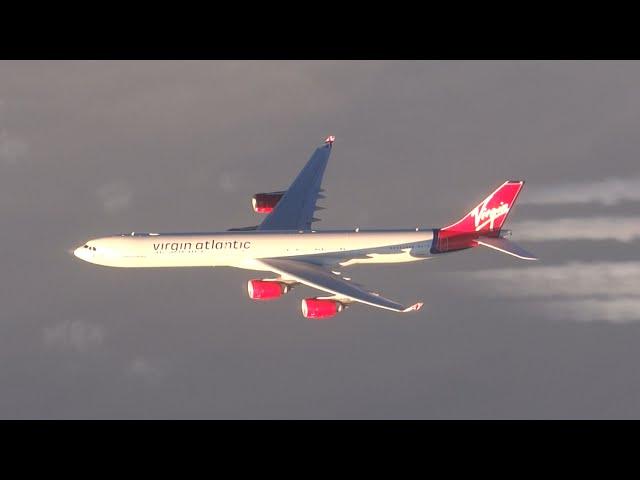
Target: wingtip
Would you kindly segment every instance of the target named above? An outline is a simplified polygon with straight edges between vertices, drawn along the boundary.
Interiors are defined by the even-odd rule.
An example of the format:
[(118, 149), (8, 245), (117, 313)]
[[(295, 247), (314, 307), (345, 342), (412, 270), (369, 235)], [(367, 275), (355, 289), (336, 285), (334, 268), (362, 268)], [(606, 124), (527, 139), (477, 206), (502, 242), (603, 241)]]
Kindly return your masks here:
[(419, 302), (403, 310), (403, 313), (405, 313), (413, 311), (417, 311), (421, 309), (424, 304), (423, 302)]
[(333, 135), (329, 135), (325, 140), (325, 142), (324, 143), (330, 146), (335, 142), (335, 136)]

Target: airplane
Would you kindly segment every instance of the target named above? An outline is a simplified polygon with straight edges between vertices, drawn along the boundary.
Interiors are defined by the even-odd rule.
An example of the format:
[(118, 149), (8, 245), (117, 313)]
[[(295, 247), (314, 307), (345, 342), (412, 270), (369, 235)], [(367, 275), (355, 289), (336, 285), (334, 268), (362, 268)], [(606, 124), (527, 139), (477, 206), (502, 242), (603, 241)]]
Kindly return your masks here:
[(301, 284), (320, 290), (324, 295), (303, 299), (300, 307), (305, 318), (322, 320), (333, 317), (353, 304), (359, 303), (401, 313), (417, 311), (424, 305), (421, 301), (408, 306), (389, 299), (354, 282), (340, 271), (344, 268), (357, 264), (399, 263), (432, 259), (445, 254), (482, 246), (525, 260), (537, 260), (534, 256), (506, 238), (512, 232), (501, 229), (525, 182), (520, 180), (507, 180), (461, 219), (443, 228), (381, 229), (317, 230), (312, 227), (315, 212), (324, 208), (316, 206), (317, 200), (325, 198), (321, 183), (335, 140), (335, 136), (330, 136), (316, 150), (287, 190), (254, 194), (251, 200), (254, 212), (267, 215), (259, 225), (235, 228), (220, 232), (184, 233), (133, 233), (108, 236), (91, 240), (73, 251), (76, 257), (96, 265), (127, 268), (229, 266), (255, 271), (272, 272), (276, 277), (248, 280), (247, 293), (252, 300), (265, 301), (279, 298)]

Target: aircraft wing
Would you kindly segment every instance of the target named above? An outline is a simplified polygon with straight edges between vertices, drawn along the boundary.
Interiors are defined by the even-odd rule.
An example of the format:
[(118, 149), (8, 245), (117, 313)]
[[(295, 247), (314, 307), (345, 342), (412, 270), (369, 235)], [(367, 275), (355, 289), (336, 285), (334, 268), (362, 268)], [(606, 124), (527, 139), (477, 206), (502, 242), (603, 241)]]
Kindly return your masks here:
[(323, 175), (329, 158), (334, 137), (329, 137), (323, 146), (317, 148), (307, 163), (287, 190), (274, 209), (257, 228), (257, 230), (309, 230), (314, 219), (313, 215), (316, 209), (316, 202), (319, 197)]
[(258, 261), (273, 271), (283, 277), (332, 294), (339, 300), (341, 298), (366, 304), (376, 307), (399, 312), (406, 312), (418, 310), (422, 307), (423, 303), (417, 303), (409, 307), (405, 306), (366, 290), (359, 286), (320, 266), (299, 260), (281, 258), (259, 259)]

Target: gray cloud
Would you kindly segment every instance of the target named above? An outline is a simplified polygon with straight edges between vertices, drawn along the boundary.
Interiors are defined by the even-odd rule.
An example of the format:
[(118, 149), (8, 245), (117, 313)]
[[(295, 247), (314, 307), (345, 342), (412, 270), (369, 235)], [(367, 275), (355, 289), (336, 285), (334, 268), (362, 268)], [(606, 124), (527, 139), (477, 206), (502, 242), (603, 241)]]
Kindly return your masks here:
[(231, 172), (225, 171), (220, 173), (218, 180), (218, 185), (221, 190), (227, 193), (229, 193), (237, 191), (240, 182), (239, 179), (239, 174), (236, 172)]
[(0, 163), (4, 163), (6, 165), (14, 165), (23, 159), (28, 154), (29, 146), (25, 139), (13, 133), (8, 131), (5, 125), (7, 124), (6, 106), (6, 102), (4, 99), (0, 99)]
[(502, 295), (517, 297), (538, 297), (567, 296), (586, 297), (596, 295), (618, 296), (640, 295), (640, 262), (573, 262), (565, 264), (496, 269), (490, 269), (465, 273), (464, 276), (480, 287), (494, 291)]
[(19, 137), (9, 134), (7, 130), (3, 129), (0, 129), (0, 162), (1, 162), (7, 165), (13, 165), (19, 162), (22, 158), (26, 156), (28, 152), (28, 145), (25, 140)]
[(640, 283), (640, 262), (572, 262), (567, 264), (521, 268), (492, 269), (462, 273), (460, 280), (469, 283), (471, 287), (485, 295), (495, 295), (499, 297), (513, 298), (526, 302), (535, 301), (534, 307), (545, 313), (546, 317), (583, 321), (598, 321), (621, 322), (640, 320)]
[(88, 350), (103, 343), (105, 336), (105, 331), (103, 327), (97, 324), (76, 320), (66, 320), (43, 329), (43, 340), (46, 346), (75, 351), (83, 352)]
[[(619, 238), (635, 238), (639, 140), (640, 66), (639, 62), (313, 62), (108, 61), (4, 62), (0, 62), (0, 131), (5, 131), (0, 180), (0, 303), (0, 418), (640, 418), (639, 362), (640, 325), (635, 319), (637, 271), (624, 271), (618, 260), (635, 259), (634, 244), (603, 237), (598, 243), (579, 240), (597, 235), (565, 219), (628, 215)], [(69, 255), (66, 250), (96, 236), (131, 231), (213, 231), (260, 222), (248, 201), (253, 193), (284, 189), (328, 133), (338, 136), (323, 185), (326, 192), (319, 228), (439, 226), (459, 218), (506, 178), (525, 178), (528, 184), (518, 202), (537, 201), (514, 212), (509, 222), (549, 221), (546, 233), (564, 241), (539, 243), (533, 249), (542, 262), (526, 264), (487, 249), (476, 249), (414, 264), (353, 267), (343, 273), (392, 298), (427, 302), (417, 315), (396, 315), (357, 305), (330, 322), (308, 322), (300, 316), (300, 299), (318, 293), (302, 286), (275, 302), (255, 303), (246, 298), (246, 281), (262, 274), (226, 268), (119, 270), (90, 266)], [(447, 271), (513, 269), (504, 276), (447, 282)], [(516, 241), (539, 225), (512, 226)], [(553, 264), (578, 259), (578, 266)]]
[(625, 217), (608, 216), (604, 217), (583, 217), (520, 221), (511, 223), (509, 227), (518, 240), (534, 241), (575, 240), (611, 240), (621, 242), (631, 242), (640, 239), (640, 217)]
[(133, 376), (142, 378), (146, 380), (153, 381), (159, 379), (161, 375), (159, 368), (147, 359), (143, 357), (138, 356), (132, 360), (128, 367), (128, 373)]
[(106, 184), (99, 187), (96, 193), (103, 206), (104, 211), (109, 214), (114, 214), (122, 211), (128, 209), (132, 201), (133, 193), (129, 186), (125, 182), (119, 181)]
[(640, 297), (616, 297), (614, 298), (596, 299), (592, 298), (576, 300), (554, 300), (546, 301), (543, 307), (549, 317), (564, 320), (569, 320), (581, 322), (607, 322), (620, 324), (640, 321)]

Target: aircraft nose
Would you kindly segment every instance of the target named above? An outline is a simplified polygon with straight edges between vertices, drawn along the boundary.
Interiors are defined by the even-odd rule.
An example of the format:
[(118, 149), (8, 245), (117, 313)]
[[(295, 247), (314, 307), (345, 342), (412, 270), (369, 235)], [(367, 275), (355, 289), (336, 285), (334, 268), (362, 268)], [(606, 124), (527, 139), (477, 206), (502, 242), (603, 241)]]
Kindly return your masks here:
[(73, 254), (74, 256), (83, 260), (86, 260), (87, 256), (87, 249), (83, 247), (80, 247), (73, 250)]

